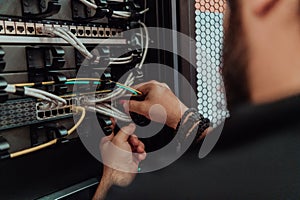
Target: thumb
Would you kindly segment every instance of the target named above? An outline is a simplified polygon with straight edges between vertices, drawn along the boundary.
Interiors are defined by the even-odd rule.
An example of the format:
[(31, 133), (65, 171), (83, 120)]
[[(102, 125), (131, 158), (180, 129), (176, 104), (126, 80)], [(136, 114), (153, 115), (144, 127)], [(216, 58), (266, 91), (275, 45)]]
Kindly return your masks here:
[(132, 100), (128, 101), (125, 101), (123, 105), (123, 107), (126, 113), (133, 112), (137, 113), (138, 114), (145, 115), (145, 113), (143, 113), (145, 102), (146, 101), (139, 101)]
[(115, 139), (121, 142), (127, 142), (130, 136), (133, 135), (136, 128), (135, 124), (131, 123), (130, 125), (122, 128), (121, 129), (115, 137)]

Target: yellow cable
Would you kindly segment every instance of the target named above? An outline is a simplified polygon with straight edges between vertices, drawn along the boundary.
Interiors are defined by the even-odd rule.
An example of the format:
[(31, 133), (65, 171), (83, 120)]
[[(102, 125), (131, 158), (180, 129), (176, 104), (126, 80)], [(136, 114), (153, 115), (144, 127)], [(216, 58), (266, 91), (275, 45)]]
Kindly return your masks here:
[[(43, 149), (56, 144), (58, 140), (59, 139), (55, 139), (53, 140), (48, 142), (44, 144), (38, 146), (23, 150), (18, 152), (12, 153), (10, 155), (11, 158), (15, 158), (20, 156), (35, 152), (36, 151)], [(77, 123), (69, 130), (68, 131), (68, 136), (72, 134), (80, 125), (83, 121), (86, 115), (86, 112), (84, 108), (82, 107), (74, 106), (73, 109), (74, 110), (77, 112), (79, 111), (81, 112), (81, 116)]]
[[(93, 78), (74, 78), (70, 79), (67, 79), (67, 81), (101, 81), (101, 79)], [(26, 87), (35, 86), (35, 83), (22, 83), (18, 84), (13, 84), (17, 87)], [(121, 86), (134, 91), (138, 94), (141, 95), (142, 93), (135, 89), (130, 87), (126, 86), (123, 84), (117, 82), (115, 83), (121, 85)], [(55, 84), (55, 81), (49, 81), (47, 82), (43, 82), (40, 84), (44, 85), (48, 85)]]
[(40, 150), (53, 145), (57, 143), (57, 139), (55, 139), (51, 141), (41, 145), (27, 149), (14, 153), (11, 153), (10, 156), (12, 158), (14, 158), (27, 154)]
[(82, 123), (86, 115), (86, 110), (82, 107), (77, 106), (73, 106), (72, 110), (74, 110), (75, 108), (76, 112), (80, 111), (81, 112), (81, 116), (77, 123), (69, 130), (68, 131), (68, 135), (71, 135)]
[[(26, 87), (35, 86), (35, 83), (22, 83), (18, 84), (13, 84), (17, 87)], [(43, 82), (40, 84), (45, 85), (50, 85), (55, 83), (55, 81), (49, 81), (47, 82)]]

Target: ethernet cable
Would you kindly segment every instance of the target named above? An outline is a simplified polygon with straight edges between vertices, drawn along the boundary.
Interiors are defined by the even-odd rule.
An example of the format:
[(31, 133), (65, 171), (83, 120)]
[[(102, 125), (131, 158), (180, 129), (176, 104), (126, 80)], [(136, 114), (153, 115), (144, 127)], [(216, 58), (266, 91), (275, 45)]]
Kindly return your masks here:
[[(101, 79), (93, 78), (73, 78), (71, 79), (67, 79), (67, 81), (63, 84), (70, 85), (89, 85), (87, 84), (101, 85), (102, 80)], [(51, 85), (55, 84), (55, 81), (46, 81), (48, 82), (34, 83), (29, 83), (9, 84), (8, 86), (8, 90), (12, 91), (8, 93), (15, 93), (16, 91), (16, 87), (25, 87), (27, 88), (42, 85), (46, 86), (47, 85)], [(131, 95), (141, 95), (141, 92), (124, 84), (117, 82), (111, 81), (109, 82), (115, 83), (118, 88), (117, 90), (120, 89), (124, 90), (125, 92), (129, 92), (133, 94)], [(48, 92), (46, 96), (51, 96), (54, 94), (49, 93)], [(111, 92), (111, 90), (105, 90), (104, 93)], [(40, 94), (42, 92), (40, 91), (39, 91)], [(96, 93), (98, 92), (100, 91), (96, 91)], [(45, 92), (46, 91), (41, 91), (43, 92)]]
[(79, 39), (73, 34), (69, 31), (64, 29), (65, 28), (46, 28), (42, 30), (41, 31), (41, 32), (47, 35), (60, 37), (70, 44), (75, 48), (84, 56), (88, 59), (92, 59), (94, 56), (90, 53)]
[(118, 120), (125, 122), (130, 122), (132, 121), (130, 117), (123, 113), (122, 114), (118, 112), (114, 111), (116, 110), (109, 109), (101, 105), (97, 105), (94, 107), (91, 106), (87, 107), (87, 110), (99, 113), (100, 114), (107, 116), (112, 117)]
[[(50, 141), (44, 144), (34, 147), (17, 152), (13, 153), (10, 154), (10, 158), (14, 158), (18, 157), (31, 153), (35, 152), (53, 145), (55, 145), (58, 141), (57, 137), (56, 139)], [(81, 116), (77, 123), (69, 130), (68, 129), (68, 134), (67, 136), (71, 135), (82, 123), (86, 115), (86, 110), (83, 108), (78, 106), (74, 106), (73, 109), (74, 110), (77, 112), (81, 112)]]
[[(126, 19), (131, 17), (131, 12), (125, 11), (113, 11), (112, 16), (114, 18)], [(81, 2), (86, 6), (92, 9), (96, 10), (98, 7), (95, 2), (94, 0), (89, 0), (91, 1), (85, 0), (78, 0)], [(149, 8), (147, 8), (144, 10), (139, 12), (139, 14), (144, 14), (149, 11)], [(121, 2), (118, 0), (109, 0), (112, 2)]]
[(132, 60), (134, 55), (132, 53), (130, 56), (117, 58), (110, 58), (110, 61), (121, 61)]
[(16, 85), (8, 84), (4, 91), (8, 93), (19, 95), (29, 96), (44, 100), (48, 102), (50, 102), (54, 103), (58, 105), (59, 104), (55, 102), (59, 102), (65, 105), (67, 104), (66, 100), (60, 97), (45, 91), (33, 88), (25, 87), (17, 87)]
[(146, 41), (145, 42), (145, 47), (143, 47), (144, 49), (142, 59), (140, 63), (137, 68), (142, 69), (142, 67), (145, 61), (146, 57), (148, 53), (149, 45), (149, 41), (150, 37), (149, 36), (149, 32), (147, 27), (143, 22), (139, 22), (140, 26), (141, 25), (145, 32)]
[(93, 9), (97, 9), (98, 7), (95, 3), (95, 1), (94, 0), (90, 0), (92, 1), (90, 2), (87, 0), (78, 0), (88, 7)]

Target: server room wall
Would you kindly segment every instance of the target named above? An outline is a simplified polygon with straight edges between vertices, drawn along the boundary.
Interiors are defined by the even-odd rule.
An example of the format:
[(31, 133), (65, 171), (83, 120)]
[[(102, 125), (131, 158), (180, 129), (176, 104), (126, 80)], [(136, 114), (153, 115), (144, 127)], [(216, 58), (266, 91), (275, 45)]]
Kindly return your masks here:
[[(105, 39), (110, 38), (113, 43), (106, 43), (97, 47), (100, 52), (106, 52), (105, 56), (109, 58), (120, 48), (126, 47), (127, 41), (123, 37), (122, 32), (131, 28), (130, 23), (139, 20), (144, 21), (149, 26), (156, 26), (168, 28), (172, 28), (170, 21), (172, 16), (164, 17), (166, 12), (171, 12), (171, 0), (164, 1), (154, 0), (145, 4), (145, 0), (134, 0), (135, 4), (140, 6), (135, 9), (130, 8), (130, 12), (139, 12), (147, 6), (151, 10), (145, 15), (141, 15), (140, 19), (122, 19), (114, 19), (110, 16), (95, 17), (95, 11), (85, 6), (78, 0), (0, 0), (0, 78), (1, 84), (0, 95), (0, 175), (1, 179), (0, 188), (0, 199), (36, 199), (44, 197), (52, 198), (78, 191), (82, 191), (61, 199), (90, 199), (92, 195), (98, 180), (101, 176), (102, 166), (95, 158), (91, 156), (82, 144), (76, 133), (65, 138), (55, 145), (30, 154), (14, 158), (10, 158), (9, 154), (40, 145), (56, 137), (52, 131), (62, 127), (64, 131), (70, 129), (74, 124), (71, 99), (66, 98), (67, 104), (60, 107), (41, 109), (41, 101), (36, 98), (8, 93), (4, 90), (5, 86), (5, 81), (9, 84), (32, 83), (40, 83), (44, 81), (54, 81), (55, 87), (36, 85), (37, 88), (62, 96), (70, 94), (73, 88), (69, 85), (65, 86), (56, 80), (74, 79), (80, 66), (86, 64), (80, 52), (67, 42), (58, 37), (44, 35), (43, 30), (62, 28), (69, 30), (86, 46), (88, 51), (92, 49)], [(167, 53), (156, 50), (150, 50), (146, 59), (155, 62), (172, 65)], [(112, 66), (110, 76), (115, 80), (134, 65), (128, 64), (126, 65)], [(126, 10), (124, 3), (102, 0), (103, 5), (108, 4), (112, 10)], [(110, 72), (100, 67), (100, 74)], [(158, 72), (159, 76), (165, 76), (164, 72)], [(90, 188), (86, 190), (79, 189), (85, 187)]]

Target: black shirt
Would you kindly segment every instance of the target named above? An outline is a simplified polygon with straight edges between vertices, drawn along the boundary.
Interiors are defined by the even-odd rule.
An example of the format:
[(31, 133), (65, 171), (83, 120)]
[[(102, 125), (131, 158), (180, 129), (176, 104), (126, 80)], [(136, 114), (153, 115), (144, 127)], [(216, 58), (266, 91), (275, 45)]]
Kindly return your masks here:
[(136, 179), (129, 187), (125, 188), (113, 187), (108, 195), (108, 199), (219, 199), (296, 199), (300, 199), (300, 97), (297, 96), (270, 104), (255, 106), (250, 105), (242, 107), (233, 112), (230, 119), (226, 121), (222, 134), (217, 144), (211, 153), (203, 159), (199, 159), (198, 154), (200, 146), (192, 149), (178, 160), (169, 166), (161, 170), (145, 174), (139, 174)]

